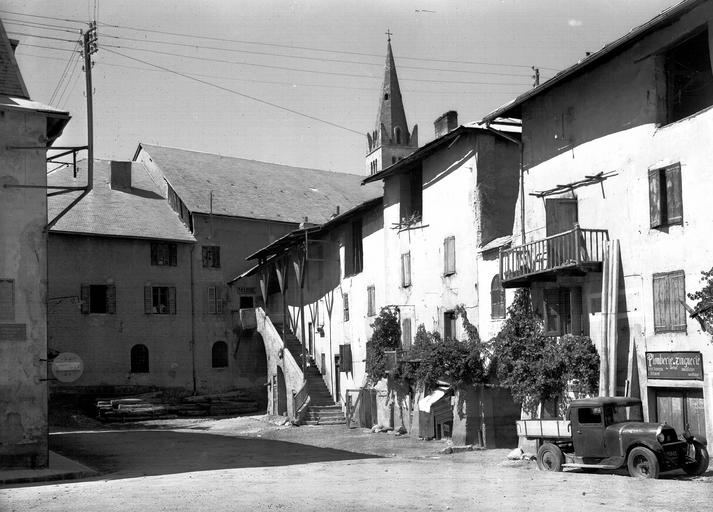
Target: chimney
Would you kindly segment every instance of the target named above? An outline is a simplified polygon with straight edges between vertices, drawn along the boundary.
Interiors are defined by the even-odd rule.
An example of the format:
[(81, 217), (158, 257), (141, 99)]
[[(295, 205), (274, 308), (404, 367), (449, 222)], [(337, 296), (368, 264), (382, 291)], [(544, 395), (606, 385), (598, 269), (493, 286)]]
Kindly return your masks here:
[(111, 185), (111, 189), (131, 189), (131, 167), (132, 163), (129, 161), (110, 161)]
[(434, 125), (435, 133), (435, 137), (438, 138), (448, 133), (458, 127), (458, 116), (456, 111), (451, 110), (445, 113), (435, 120)]

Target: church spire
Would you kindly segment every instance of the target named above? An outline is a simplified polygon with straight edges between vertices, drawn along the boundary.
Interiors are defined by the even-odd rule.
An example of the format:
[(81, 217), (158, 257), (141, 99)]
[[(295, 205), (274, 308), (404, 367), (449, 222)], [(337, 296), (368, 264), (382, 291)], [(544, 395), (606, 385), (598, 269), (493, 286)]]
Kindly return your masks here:
[(414, 126), (413, 131), (409, 132), (391, 44), (391, 32), (387, 30), (387, 51), (383, 83), (377, 116), (375, 130), (366, 136), (368, 140), (367, 171), (370, 175), (389, 166), (412, 152), (418, 147), (417, 136), (417, 126)]

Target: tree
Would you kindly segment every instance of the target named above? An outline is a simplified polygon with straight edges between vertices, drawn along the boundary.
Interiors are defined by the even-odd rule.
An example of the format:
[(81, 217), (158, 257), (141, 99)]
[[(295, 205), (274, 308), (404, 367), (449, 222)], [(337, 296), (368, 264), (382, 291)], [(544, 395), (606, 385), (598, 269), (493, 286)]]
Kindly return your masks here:
[(373, 384), (379, 381), (386, 374), (386, 358), (385, 351), (394, 350), (398, 348), (401, 336), (401, 331), (399, 323), (398, 309), (394, 308), (384, 307), (371, 325), (373, 330), (372, 335), (367, 342), (366, 349), (366, 372), (370, 382)]
[(705, 284), (702, 289), (694, 293), (689, 293), (688, 296), (691, 300), (696, 300), (697, 302), (695, 309), (689, 312), (691, 316), (699, 321), (704, 331), (713, 333), (713, 267), (710, 270), (701, 272), (701, 281)]

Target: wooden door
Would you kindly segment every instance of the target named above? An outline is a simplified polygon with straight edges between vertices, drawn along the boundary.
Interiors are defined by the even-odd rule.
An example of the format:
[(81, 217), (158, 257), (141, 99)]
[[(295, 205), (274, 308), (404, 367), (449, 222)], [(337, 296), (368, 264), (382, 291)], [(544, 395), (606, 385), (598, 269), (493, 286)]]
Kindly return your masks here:
[(657, 391), (656, 397), (657, 413), (657, 421), (661, 423), (666, 423), (674, 428), (679, 435), (684, 431), (684, 418), (683, 407), (684, 409), (683, 393), (679, 391), (667, 390)]
[(657, 414), (656, 418), (658, 422), (665, 422), (674, 427), (679, 435), (683, 432), (687, 425), (692, 435), (705, 436), (706, 432), (705, 411), (703, 393), (701, 389), (694, 389), (670, 390), (657, 390), (656, 397)]
[(698, 436), (706, 436), (706, 428), (704, 402), (702, 390), (690, 390), (685, 393), (684, 401), (685, 411), (685, 417), (686, 421), (689, 426), (691, 434)]
[[(547, 199), (545, 204), (546, 214), (546, 236), (548, 237), (562, 233), (573, 229), (578, 220), (577, 203), (577, 199)], [(573, 237), (564, 238), (560, 237), (548, 241), (547, 246), (547, 264), (548, 268), (553, 268), (569, 262), (571, 260), (575, 260), (576, 254), (576, 245), (572, 242), (576, 239)]]

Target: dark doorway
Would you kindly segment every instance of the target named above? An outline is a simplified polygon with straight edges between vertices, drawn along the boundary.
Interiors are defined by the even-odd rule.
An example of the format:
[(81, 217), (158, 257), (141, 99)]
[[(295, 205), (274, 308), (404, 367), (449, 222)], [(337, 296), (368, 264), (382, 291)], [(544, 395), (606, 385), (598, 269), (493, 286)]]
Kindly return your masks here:
[(674, 427), (679, 436), (688, 424), (690, 427), (690, 431), (693, 435), (702, 436), (706, 436), (705, 411), (703, 393), (702, 389), (660, 389), (656, 391), (656, 420), (659, 422), (665, 422)]
[(286, 384), (284, 374), (282, 369), (278, 365), (277, 370), (277, 407), (276, 407), (278, 415), (283, 415), (287, 414), (287, 399)]
[(341, 378), (340, 369), (340, 356), (335, 354), (334, 359), (334, 381), (335, 379), (334, 388), (334, 396), (335, 402), (340, 403), (340, 376)]
[[(572, 230), (578, 221), (577, 203), (577, 199), (547, 199), (545, 204), (546, 214), (546, 236), (551, 237), (558, 234)], [(552, 239), (548, 239), (547, 246), (547, 268), (553, 268), (576, 260), (576, 245), (572, 242), (576, 239), (573, 237), (559, 237)]]
[(312, 322), (308, 323), (308, 347), (309, 355), (312, 356), (314, 355), (314, 330)]

